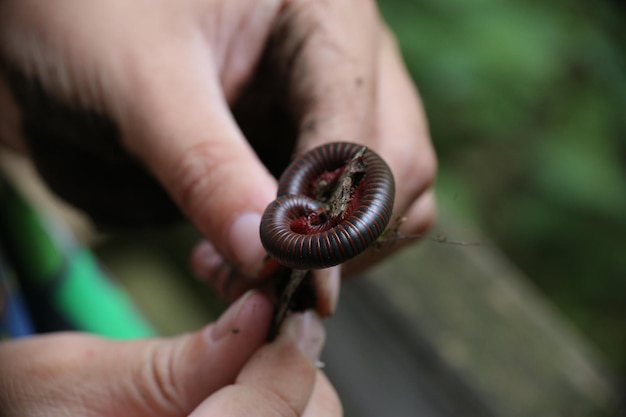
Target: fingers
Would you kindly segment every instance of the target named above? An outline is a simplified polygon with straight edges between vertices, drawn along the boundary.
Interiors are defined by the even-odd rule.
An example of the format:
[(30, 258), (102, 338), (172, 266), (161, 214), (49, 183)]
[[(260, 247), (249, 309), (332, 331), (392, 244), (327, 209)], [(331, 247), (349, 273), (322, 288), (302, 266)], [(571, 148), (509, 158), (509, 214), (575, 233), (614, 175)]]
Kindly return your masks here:
[(275, 181), (258, 159), (239, 130), (230, 113), (221, 91), (219, 79), (212, 66), (199, 59), (201, 52), (192, 49), (187, 52), (177, 52), (183, 61), (172, 61), (167, 54), (162, 59), (157, 56), (151, 57), (151, 63), (161, 69), (151, 73), (145, 69), (140, 69), (141, 75), (132, 88), (135, 92), (127, 115), (124, 120), (124, 136), (127, 147), (147, 165), (200, 230), (232, 264), (249, 275), (254, 275), (259, 268), (264, 255), (258, 232), (261, 214), (269, 202), (274, 198), (276, 187)]
[(282, 78), (287, 86), (287, 96), (292, 114), (299, 124), (300, 132), (296, 149), (297, 154), (326, 142), (337, 141), (361, 141), (373, 135), (373, 104), (375, 99), (376, 67), (379, 18), (374, 1), (356, 2), (341, 0), (328, 2), (294, 1), (288, 3), (281, 11), (273, 33), (273, 48)]
[(393, 35), (386, 29), (382, 29), (381, 34), (377, 101), (378, 150), (393, 171), (396, 184), (396, 198), (394, 212), (400, 215), (433, 184), (436, 172), (436, 158), (432, 147), (424, 110), (414, 85), (404, 65)]
[[(212, 243), (202, 239), (193, 250), (190, 261), (193, 270), (197, 278), (209, 284), (224, 300), (233, 301), (250, 289), (273, 285), (273, 283), (263, 282), (246, 276), (226, 262)], [(315, 290), (316, 310), (322, 317), (333, 315), (337, 307), (339, 297), (341, 278), (341, 269), (336, 267), (313, 271), (313, 286)]]
[[(122, 369), (112, 367), (111, 371), (104, 375), (116, 381), (117, 389), (130, 393), (126, 399), (135, 409), (150, 410), (153, 415), (185, 415), (193, 409), (205, 398), (224, 386), (233, 383), (240, 370), (257, 349), (265, 343), (272, 312), (272, 305), (268, 299), (256, 292), (251, 292), (246, 294), (226, 311), (217, 322), (199, 332), (171, 340), (161, 341), (149, 341), (142, 345), (131, 345), (122, 357), (128, 360), (127, 366), (130, 377), (125, 376)], [(119, 363), (120, 352), (116, 352), (110, 360), (113, 364)], [(127, 413), (116, 413), (115, 415), (130, 415)]]
[(324, 331), (320, 320), (312, 311), (301, 314), (295, 314), (286, 320), (276, 341), (262, 348), (250, 359), (237, 378), (235, 384), (221, 390), (201, 404), (190, 416), (196, 417), (221, 415), (232, 417), (253, 415), (260, 416), (301, 416), (310, 401), (316, 385), (317, 372), (315, 362), (319, 356), (324, 340)]
[[(387, 29), (383, 28), (381, 34), (378, 68), (377, 99), (377, 136), (374, 146), (393, 171), (396, 187), (396, 197), (394, 205), (394, 213), (395, 217), (389, 226), (398, 235), (412, 235), (412, 238), (395, 240), (391, 242), (382, 241), (372, 249), (343, 265), (342, 270), (346, 276), (353, 275), (388, 256), (408, 244), (415, 242), (415, 235), (423, 234), (435, 220), (435, 200), (432, 188), (436, 172), (437, 162), (431, 143), (423, 108), (414, 85), (402, 61), (398, 48), (392, 35)], [(397, 224), (397, 218), (404, 218)]]
[(341, 407), (335, 392), (316, 366), (324, 341), (324, 330), (318, 316), (312, 312), (292, 315), (284, 324), (275, 342), (263, 346), (272, 308), (268, 301), (257, 293), (249, 293), (236, 303), (213, 325), (197, 333), (169, 340), (152, 340), (128, 342), (113, 342), (90, 336), (70, 333), (38, 337), (0, 345), (0, 358), (5, 366), (0, 376), (0, 393), (11, 391), (11, 397), (0, 395), (0, 407), (16, 415), (146, 415), (173, 416), (188, 415), (193, 408), (192, 416), (258, 416), (341, 415)]
[[(415, 236), (424, 233), (435, 219), (435, 199), (431, 189), (436, 171), (436, 160), (430, 140), (425, 115), (416, 90), (402, 60), (393, 36), (380, 24), (374, 11), (365, 8), (365, 19), (361, 11), (352, 14), (359, 16), (359, 25), (343, 27), (344, 36), (336, 36), (332, 18), (321, 21), (317, 20), (323, 14), (309, 3), (293, 2), (280, 17), (278, 27), (293, 25), (297, 22), (304, 28), (302, 43), (277, 43), (283, 60), (291, 56), (292, 67), (287, 67), (287, 80), (295, 77), (290, 87), (290, 100), (296, 104), (296, 113), (302, 129), (297, 152), (334, 139), (360, 142), (372, 147), (387, 161), (394, 175), (396, 184), (395, 217), (404, 219), (389, 225), (401, 236), (411, 234), (411, 238), (395, 240), (391, 243), (383, 242), (344, 265), (342, 271), (347, 275), (355, 274), (415, 240)], [(319, 295), (318, 311), (323, 315), (332, 314), (338, 295), (338, 286), (327, 272), (319, 271), (315, 280)], [(221, 293), (238, 294), (252, 285), (239, 279), (232, 269), (213, 266), (215, 272), (211, 280)], [(368, 39), (367, 45), (355, 44), (360, 52), (353, 65), (351, 54), (339, 54), (345, 39)], [(369, 73), (360, 88), (348, 88), (354, 84), (345, 81), (361, 73)], [(341, 15), (344, 2), (336, 2), (337, 15)], [(361, 35), (374, 32), (375, 40)], [(208, 277), (212, 274), (206, 268), (201, 276)]]
[[(336, 140), (344, 140), (362, 143), (372, 148), (384, 158), (394, 174), (396, 186), (395, 216), (408, 216), (398, 229), (402, 233), (421, 233), (432, 223), (434, 215), (434, 200), (432, 194), (427, 194), (435, 178), (436, 161), (430, 141), (424, 112), (412, 81), (405, 67), (393, 37), (381, 22), (373, 2), (359, 2), (358, 7), (346, 0), (323, 5), (324, 15), (318, 2), (293, 2), (282, 15), (284, 26), (294, 25), (293, 33), (305, 33), (300, 42), (278, 42), (279, 51), (289, 64), (284, 69), (289, 86), (289, 99), (301, 129), (296, 152), (301, 152), (325, 142)], [(402, 246), (409, 240), (372, 254), (362, 255), (349, 262), (344, 270), (353, 273), (363, 269)], [(333, 13), (328, 11), (328, 7), (333, 7)], [(305, 28), (299, 32), (294, 27)]]
[(316, 310), (322, 317), (330, 316), (334, 314), (337, 308), (340, 293), (341, 277), (341, 269), (340, 265), (335, 267), (313, 271), (313, 282), (317, 299)]
[[(6, 30), (0, 30), (0, 37), (19, 69), (35, 69), (34, 74), (46, 89), (73, 106), (104, 113), (117, 123), (125, 146), (152, 171), (177, 202), (182, 209), (227, 258), (251, 275), (259, 267), (263, 254), (257, 231), (261, 211), (274, 196), (275, 183), (247, 143), (230, 114), (228, 107), (251, 76), (262, 53), (275, 15), (280, 5), (279, 0), (224, 2), (169, 1), (89, 4), (75, 0), (65, 0), (53, 6), (18, 1), (8, 2), (6, 8)], [(93, 138), (80, 138), (80, 147)]]
[(0, 374), (0, 393), (12, 391), (12, 397), (0, 396), (0, 409), (16, 411), (15, 415), (138, 415), (181, 416), (190, 412), (205, 398), (224, 386), (234, 382), (239, 371), (258, 348), (264, 344), (270, 322), (272, 307), (269, 300), (257, 293), (250, 293), (243, 299), (234, 305), (214, 324), (198, 332), (177, 338), (126, 342), (116, 342), (79, 334), (67, 334), (36, 337), (16, 342), (10, 342), (0, 346), (0, 362), (4, 365)]
[[(205, 398), (222, 387), (233, 382), (241, 368), (255, 351), (264, 344), (271, 318), (272, 306), (268, 299), (257, 293), (250, 291), (228, 309), (217, 322), (199, 332), (171, 340), (161, 341), (147, 341), (144, 345), (130, 344), (122, 358), (127, 359), (130, 377), (124, 380), (123, 370), (112, 367), (108, 378), (116, 380), (117, 389), (130, 393), (125, 400), (135, 409), (149, 410), (154, 414), (175, 416), (187, 414)], [(110, 361), (114, 364), (121, 362), (119, 350)]]
[(246, 365), (237, 378), (236, 385), (258, 388), (269, 391), (285, 399), (293, 409), (301, 413), (309, 399), (315, 382), (316, 364), (324, 344), (325, 334), (323, 326), (320, 319), (315, 312), (310, 311), (303, 313), (297, 313), (288, 318), (281, 329), (281, 333), (274, 343), (266, 346), (257, 352)]
[(258, 283), (245, 276), (230, 265), (217, 250), (215, 246), (210, 242), (203, 239), (194, 247), (190, 259), (190, 264), (195, 275), (198, 279), (207, 283), (213, 288), (218, 295), (229, 302), (234, 300), (246, 291), (258, 285)]

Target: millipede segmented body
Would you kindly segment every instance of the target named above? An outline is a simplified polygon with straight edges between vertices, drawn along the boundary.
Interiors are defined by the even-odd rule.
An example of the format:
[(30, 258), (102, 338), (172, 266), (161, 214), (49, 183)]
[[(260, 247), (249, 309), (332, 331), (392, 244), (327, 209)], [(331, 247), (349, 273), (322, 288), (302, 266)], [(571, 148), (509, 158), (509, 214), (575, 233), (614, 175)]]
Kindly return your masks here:
[[(267, 252), (281, 264), (294, 269), (320, 269), (340, 264), (354, 257), (369, 247), (384, 231), (392, 214), (395, 191), (393, 176), (387, 164), (374, 152), (358, 144), (343, 142), (336, 142), (323, 145), (300, 156), (291, 163), (279, 179), (278, 196), (267, 208), (261, 220), (260, 233), (262, 242)], [(343, 215), (335, 219), (329, 219), (325, 210), (325, 201), (317, 201), (326, 197), (318, 195), (320, 190), (332, 188), (349, 162), (361, 151), (364, 151), (361, 157), (365, 169), (351, 193), (350, 204)]]

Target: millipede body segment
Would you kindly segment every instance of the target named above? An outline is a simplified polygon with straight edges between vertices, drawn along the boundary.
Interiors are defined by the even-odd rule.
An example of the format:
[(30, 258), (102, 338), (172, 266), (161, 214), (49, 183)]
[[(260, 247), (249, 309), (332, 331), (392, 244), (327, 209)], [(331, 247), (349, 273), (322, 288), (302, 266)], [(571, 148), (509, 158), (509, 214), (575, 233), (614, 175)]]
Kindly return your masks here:
[[(376, 153), (362, 145), (345, 142), (335, 142), (320, 146), (296, 158), (288, 167), (279, 179), (278, 196), (266, 209), (261, 221), (260, 236), (266, 251), (281, 264), (294, 269), (320, 269), (340, 264), (354, 257), (369, 247), (384, 231), (391, 217), (395, 192), (394, 179), (388, 166)], [(351, 177), (348, 203), (339, 215), (330, 215), (329, 205), (333, 203), (333, 193), (345, 178), (344, 172), (357, 158), (363, 169), (354, 173)]]

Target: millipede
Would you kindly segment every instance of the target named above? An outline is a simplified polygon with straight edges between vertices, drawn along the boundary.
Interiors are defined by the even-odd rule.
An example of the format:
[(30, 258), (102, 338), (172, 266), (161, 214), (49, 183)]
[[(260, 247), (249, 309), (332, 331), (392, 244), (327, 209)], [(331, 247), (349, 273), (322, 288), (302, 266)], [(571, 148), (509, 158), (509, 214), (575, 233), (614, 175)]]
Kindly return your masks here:
[[(325, 268), (340, 264), (356, 256), (372, 245), (384, 231), (392, 215), (395, 193), (395, 185), (392, 173), (383, 159), (372, 150), (362, 145), (346, 142), (332, 142), (313, 149), (294, 159), (279, 178), (277, 198), (269, 204), (262, 217), (260, 228), (260, 235), (264, 248), (277, 262), (289, 268), (304, 270)], [(353, 176), (347, 203), (339, 215), (330, 215), (329, 210), (334, 190), (339, 187), (345, 171), (352, 161), (357, 160), (363, 168)]]

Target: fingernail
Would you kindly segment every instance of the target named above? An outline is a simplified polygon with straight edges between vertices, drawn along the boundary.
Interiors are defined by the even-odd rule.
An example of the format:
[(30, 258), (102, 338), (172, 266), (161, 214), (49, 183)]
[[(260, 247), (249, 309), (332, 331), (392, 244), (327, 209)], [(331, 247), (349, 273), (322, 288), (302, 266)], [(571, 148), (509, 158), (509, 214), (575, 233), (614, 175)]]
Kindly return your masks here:
[(266, 254), (261, 242), (259, 234), (261, 215), (255, 212), (249, 212), (241, 215), (233, 224), (230, 231), (229, 238), (230, 249), (238, 268), (251, 277), (256, 276), (262, 265), (262, 262)]
[(337, 266), (330, 269), (329, 274), (327, 279), (328, 283), (326, 287), (329, 307), (328, 306), (329, 315), (333, 315), (336, 311), (338, 303), (340, 291), (341, 283), (341, 267)]
[(228, 293), (230, 288), (233, 281), (232, 276), (233, 278), (234, 273), (233, 269), (228, 264), (224, 262), (218, 267), (208, 283), (212, 285), (214, 290), (218, 293), (218, 295), (225, 299), (228, 299)]
[(298, 347), (310, 360), (314, 364), (318, 362), (325, 340), (325, 331), (321, 320), (316, 312), (310, 310), (303, 313), (296, 313), (291, 315), (287, 320), (285, 324), (286, 327), (285, 336), (293, 339)]
[(224, 312), (212, 328), (211, 327), (210, 336), (211, 340), (215, 342), (230, 333), (237, 333), (238, 331), (237, 324), (239, 315), (242, 310), (255, 292), (252, 289), (243, 295)]
[(197, 244), (193, 250), (191, 257), (191, 263), (192, 269), (197, 278), (204, 280), (208, 280), (215, 274), (218, 269), (224, 262), (223, 258), (216, 249), (214, 245), (208, 241), (203, 240)]
[(334, 267), (328, 269), (318, 270), (314, 271), (314, 284), (317, 297), (316, 296), (317, 301), (316, 308), (318, 313), (323, 317), (331, 316), (335, 313), (337, 306), (339, 297), (341, 278), (341, 267)]

